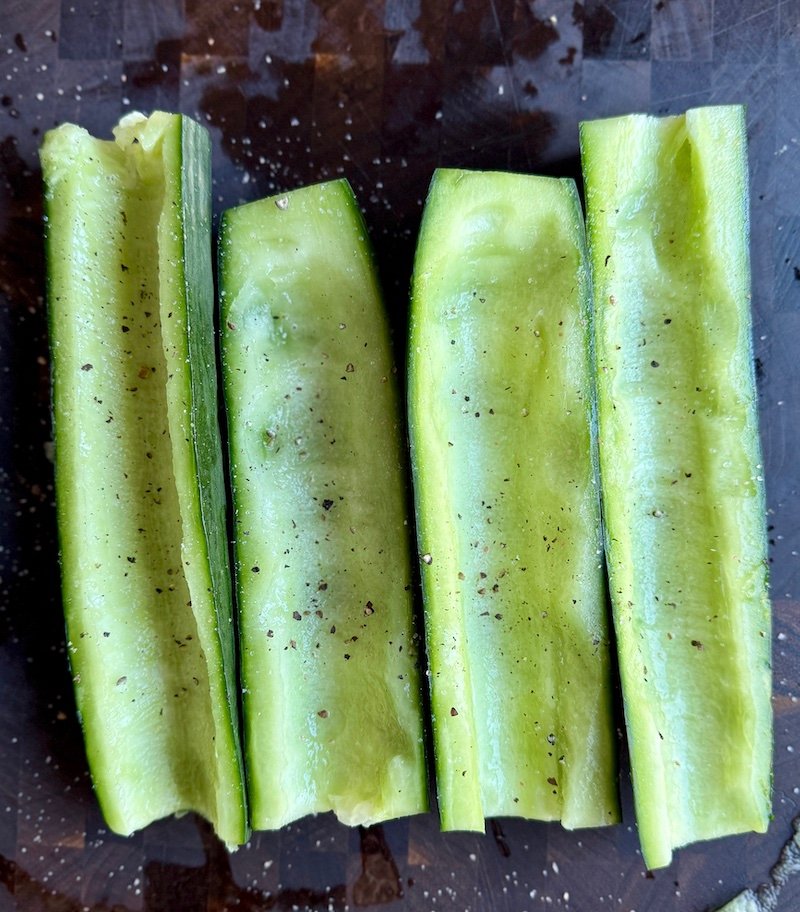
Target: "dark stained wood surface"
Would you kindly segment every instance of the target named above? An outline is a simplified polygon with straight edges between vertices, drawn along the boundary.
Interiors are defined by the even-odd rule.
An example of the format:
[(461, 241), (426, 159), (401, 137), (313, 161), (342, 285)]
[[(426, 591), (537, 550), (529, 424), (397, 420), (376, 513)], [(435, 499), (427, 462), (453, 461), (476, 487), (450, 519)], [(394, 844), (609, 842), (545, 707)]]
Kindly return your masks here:
[[(800, 509), (797, 456), (800, 446), (800, 8), (799, 0), (488, 0), (0, 0), (0, 731), (0, 909), (57, 911), (343, 909), (384, 905), (399, 910), (598, 910), (699, 912), (764, 879), (787, 836), (800, 799)], [(433, 814), (366, 830), (348, 830), (326, 815), (254, 839), (230, 857), (194, 816), (159, 823), (127, 840), (107, 832), (91, 792), (66, 662), (57, 575), (52, 483), (38, 145), (46, 128), (72, 120), (103, 136), (128, 109), (183, 110), (210, 126), (214, 142), (215, 210), (282, 189), (341, 174), (351, 179), (367, 215), (393, 315), (399, 358), (403, 356), (407, 284), (421, 205), (433, 167), (442, 164), (578, 176), (577, 122), (583, 119), (638, 110), (667, 114), (701, 103), (746, 102), (751, 153), (755, 342), (768, 493), (775, 628), (775, 817), (768, 835), (731, 838), (682, 850), (670, 868), (647, 875), (638, 852), (628, 780), (623, 775), (624, 825), (571, 834), (554, 825), (511, 820), (490, 823), (486, 835), (440, 834)], [(788, 884), (778, 910), (800, 909), (800, 883)]]

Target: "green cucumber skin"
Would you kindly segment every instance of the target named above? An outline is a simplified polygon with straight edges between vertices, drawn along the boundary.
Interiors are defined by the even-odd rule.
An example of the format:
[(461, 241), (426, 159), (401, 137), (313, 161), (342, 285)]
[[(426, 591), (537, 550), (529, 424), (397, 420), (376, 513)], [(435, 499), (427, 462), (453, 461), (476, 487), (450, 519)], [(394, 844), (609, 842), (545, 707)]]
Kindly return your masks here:
[(220, 837), (231, 846), (245, 842), (248, 832), (236, 704), (231, 595), (225, 531), (225, 497), (217, 416), (210, 244), (210, 147), (206, 131), (187, 119), (157, 112), (144, 124), (121, 127), (119, 143), (95, 140), (80, 128), (67, 124), (47, 134), (41, 153), (45, 187), (49, 319), (52, 357), (57, 509), (68, 647), (91, 773), (103, 813), (112, 830), (126, 835), (167, 814), (195, 809), (212, 821)]
[(561, 820), (566, 827), (597, 826), (619, 820), (608, 622), (606, 618), (594, 425), (589, 288), (582, 214), (573, 182), (515, 175), (446, 170), (436, 171), (428, 196), (414, 265), (409, 362), (409, 422), (430, 676), (439, 811), (443, 829), (484, 829), (486, 816), (511, 815)]
[(638, 821), (644, 859), (650, 869), (669, 864), (675, 846), (748, 830), (765, 831), (769, 820), (772, 740), (770, 608), (767, 589), (765, 507), (753, 370), (750, 310), (746, 134), (743, 109), (731, 106), (690, 110), (685, 116), (660, 119), (636, 116), (582, 124), (581, 140), (594, 284), (602, 491), (607, 540), (606, 547)]
[(246, 763), (254, 828), (272, 829), (311, 813), (333, 810), (347, 824), (371, 823), (427, 810), (422, 718), (410, 584), (410, 549), (399, 412), (386, 323), (364, 223), (347, 182), (332, 181), (240, 207), (224, 214), (220, 240), (222, 354), (234, 500), (236, 568), (241, 640)]

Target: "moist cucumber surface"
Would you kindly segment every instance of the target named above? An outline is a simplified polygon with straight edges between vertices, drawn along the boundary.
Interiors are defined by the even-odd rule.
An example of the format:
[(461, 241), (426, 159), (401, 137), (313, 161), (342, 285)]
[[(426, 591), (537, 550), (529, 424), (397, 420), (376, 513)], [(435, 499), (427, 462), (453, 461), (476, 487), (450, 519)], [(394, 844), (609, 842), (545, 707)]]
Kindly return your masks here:
[(115, 129), (115, 141), (99, 141), (77, 126), (65, 125), (47, 133), (41, 154), (45, 188), (57, 505), (68, 646), (92, 778), (107, 823), (125, 835), (175, 811), (195, 810), (207, 817), (225, 842), (234, 846), (247, 838), (246, 810), (238, 739), (230, 577), (225, 530), (225, 499), (217, 409), (210, 246), (210, 152), (207, 132), (186, 117), (158, 113), (127, 118)]
[(770, 811), (771, 750), (770, 610), (767, 589), (765, 509), (751, 343), (746, 135), (743, 108), (727, 106), (695, 109), (675, 118), (632, 116), (581, 124), (581, 140), (594, 285), (601, 467), (609, 571), (639, 831), (645, 863), (652, 868), (669, 864), (673, 848), (693, 841), (767, 827)]
[(234, 497), (236, 565), (240, 618), (246, 759), (254, 828), (275, 828), (310, 813), (332, 810), (347, 824), (369, 823), (424, 811), (427, 805), (420, 696), (410, 586), (409, 534), (400, 417), (387, 326), (364, 224), (348, 183), (332, 181), (239, 207), (224, 214), (220, 244), (222, 349)]
[(409, 362), (409, 419), (430, 675), (439, 808), (443, 829), (483, 829), (486, 816), (509, 815), (561, 821), (569, 828), (617, 822), (616, 756), (594, 436), (589, 287), (582, 216), (574, 184), (566, 180), (443, 169), (436, 172), (428, 196), (414, 265)]

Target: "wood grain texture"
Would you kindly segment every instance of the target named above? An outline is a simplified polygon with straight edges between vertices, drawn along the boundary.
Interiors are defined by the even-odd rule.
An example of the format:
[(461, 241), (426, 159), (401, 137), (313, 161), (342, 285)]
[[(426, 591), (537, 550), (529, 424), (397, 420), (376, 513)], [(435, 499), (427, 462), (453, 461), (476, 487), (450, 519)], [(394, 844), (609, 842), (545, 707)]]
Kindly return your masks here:
[[(537, 909), (701, 912), (763, 879), (788, 834), (800, 787), (800, 500), (796, 463), (800, 436), (800, 8), (797, 0), (390, 0), (113, 0), (4, 0), (0, 28), (0, 538), (0, 910), (221, 910), (387, 908), (520, 912)], [(728, 839), (680, 851), (671, 867), (648, 877), (640, 861), (628, 780), (623, 779), (624, 825), (572, 834), (553, 825), (515, 820), (496, 821), (484, 835), (440, 834), (433, 814), (364, 831), (346, 829), (327, 816), (254, 837), (247, 847), (229, 856), (195, 817), (164, 821), (127, 840), (107, 832), (91, 792), (65, 656), (55, 548), (38, 146), (44, 129), (71, 119), (104, 136), (127, 110), (169, 107), (195, 116), (212, 128), (216, 209), (342, 173), (352, 181), (366, 212), (392, 308), (397, 348), (402, 357), (409, 276), (416, 231), (431, 171), (439, 164), (516, 169), (578, 177), (577, 120), (641, 110), (667, 114), (698, 103), (746, 102), (751, 146), (755, 343), (769, 508), (771, 576), (775, 610), (775, 819), (767, 835)], [(778, 912), (800, 908), (800, 884), (788, 885)]]

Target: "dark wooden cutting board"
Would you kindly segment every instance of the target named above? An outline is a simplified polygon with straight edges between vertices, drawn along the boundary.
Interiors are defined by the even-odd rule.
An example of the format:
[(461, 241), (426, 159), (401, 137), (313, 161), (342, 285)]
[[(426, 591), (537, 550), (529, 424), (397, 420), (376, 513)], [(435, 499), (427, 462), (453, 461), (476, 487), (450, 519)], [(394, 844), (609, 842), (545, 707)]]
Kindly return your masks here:
[[(0, 0), (0, 749), (0, 910), (112, 910), (333, 909), (386, 905), (398, 910), (624, 910), (703, 910), (764, 879), (788, 836), (800, 793), (800, 508), (797, 459), (800, 445), (800, 8), (798, 0), (590, 0), (584, 3), (552, 0), (218, 0)], [(770, 548), (775, 619), (775, 818), (767, 835), (736, 837), (682, 850), (668, 870), (646, 874), (638, 850), (627, 775), (622, 776), (626, 823), (607, 830), (568, 833), (556, 825), (510, 820), (489, 823), (487, 835), (440, 834), (434, 815), (351, 831), (325, 816), (262, 835), (230, 857), (196, 817), (164, 821), (127, 840), (107, 832), (91, 792), (64, 649), (54, 524), (38, 146), (44, 131), (59, 121), (72, 120), (103, 136), (126, 110), (163, 108), (191, 113), (211, 128), (214, 141), (215, 210), (307, 182), (344, 174), (351, 180), (366, 211), (393, 315), (399, 359), (403, 357), (407, 286), (415, 235), (428, 180), (435, 165), (512, 169), (578, 177), (577, 121), (636, 110), (666, 114), (704, 103), (747, 103), (751, 156), (755, 343), (769, 502)], [(790, 882), (781, 894), (780, 911), (800, 909), (800, 884)]]

